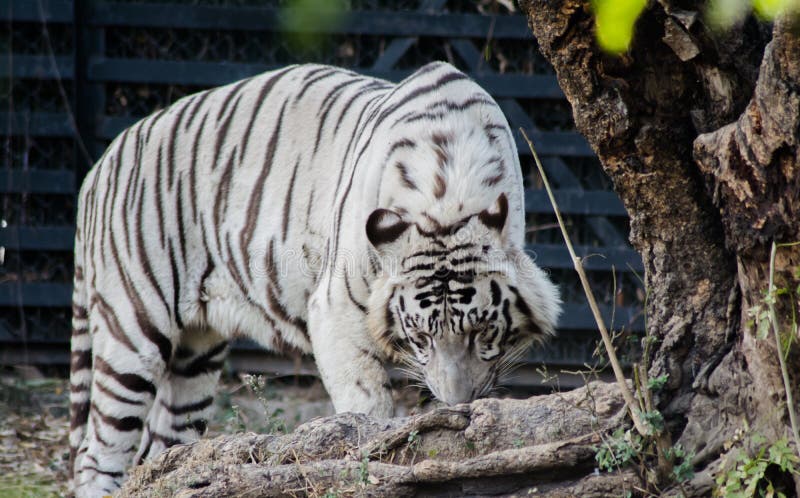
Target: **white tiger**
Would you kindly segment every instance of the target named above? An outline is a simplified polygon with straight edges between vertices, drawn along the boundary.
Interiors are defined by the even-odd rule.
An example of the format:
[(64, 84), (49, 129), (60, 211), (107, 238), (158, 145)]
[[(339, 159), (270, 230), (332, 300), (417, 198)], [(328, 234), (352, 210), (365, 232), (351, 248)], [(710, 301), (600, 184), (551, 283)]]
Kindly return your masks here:
[(80, 193), (77, 218), (71, 369), (71, 453), (74, 489), (78, 496), (98, 496), (116, 491), (132, 458), (138, 463), (173, 444), (194, 440), (204, 432), (229, 339), (246, 336), (275, 351), (293, 349), (312, 354), (337, 411), (356, 411), (387, 418), (394, 413), (385, 363), (388, 358), (402, 362), (426, 382), (435, 396), (447, 403), (467, 402), (490, 391), (501, 372), (533, 342), (552, 334), (561, 307), (556, 287), (524, 253), (523, 182), (512, 134), (500, 109), (485, 91), (447, 63), (431, 63), (397, 84), (322, 65), (296, 65), (186, 97), (123, 131), (85, 179)]

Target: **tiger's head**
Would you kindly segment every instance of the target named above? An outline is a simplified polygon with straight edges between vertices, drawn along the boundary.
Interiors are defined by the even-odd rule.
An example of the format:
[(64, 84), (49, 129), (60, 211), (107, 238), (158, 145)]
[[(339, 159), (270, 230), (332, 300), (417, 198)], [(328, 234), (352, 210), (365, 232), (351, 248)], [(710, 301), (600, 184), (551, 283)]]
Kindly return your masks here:
[(502, 193), (492, 207), (464, 218), (451, 226), (420, 225), (391, 210), (378, 209), (371, 213), (366, 224), (367, 236), (380, 260), (380, 273), (372, 288), (369, 303), (368, 327), (386, 356), (402, 365), (411, 376), (426, 384), (436, 397), (448, 404), (467, 402), (487, 394), (527, 351), (531, 344), (551, 336), (560, 310), (558, 291), (545, 274), (522, 250), (504, 243), (503, 232), (508, 213), (508, 200)]

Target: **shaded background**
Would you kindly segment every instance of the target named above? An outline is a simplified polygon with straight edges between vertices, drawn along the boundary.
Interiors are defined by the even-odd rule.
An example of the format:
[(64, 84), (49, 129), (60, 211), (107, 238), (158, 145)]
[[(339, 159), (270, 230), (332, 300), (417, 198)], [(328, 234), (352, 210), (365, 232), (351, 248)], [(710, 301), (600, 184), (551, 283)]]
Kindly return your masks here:
[[(0, 0), (0, 21), (6, 35), (0, 38), (0, 196), (0, 366), (34, 364), (64, 370), (69, 362), (70, 309), (75, 199), (84, 174), (116, 134), (137, 120), (188, 94), (292, 63), (311, 62), (333, 64), (396, 81), (432, 60), (446, 60), (470, 75), (495, 97), (514, 128), (526, 183), (527, 241), (531, 254), (560, 286), (565, 306), (558, 337), (545, 348), (533, 350), (510, 385), (529, 388), (558, 382), (562, 388), (582, 384), (581, 376), (565, 372), (597, 362), (592, 355), (597, 343), (595, 326), (528, 149), (516, 131), (521, 126), (531, 136), (544, 163), (579, 255), (593, 255), (585, 264), (609, 326), (620, 332), (617, 339), (623, 351), (636, 343), (643, 330), (642, 262), (627, 242), (628, 222), (624, 209), (586, 141), (574, 130), (570, 107), (559, 88), (551, 67), (541, 56), (524, 18), (510, 0), (359, 0), (341, 1), (301, 0), (293, 2), (274, 0), (138, 0), (111, 2), (96, 0)], [(249, 342), (241, 342), (233, 349), (231, 368), (282, 375), (313, 374), (313, 362), (306, 358), (279, 358), (268, 355)], [(537, 370), (543, 363), (556, 378)]]

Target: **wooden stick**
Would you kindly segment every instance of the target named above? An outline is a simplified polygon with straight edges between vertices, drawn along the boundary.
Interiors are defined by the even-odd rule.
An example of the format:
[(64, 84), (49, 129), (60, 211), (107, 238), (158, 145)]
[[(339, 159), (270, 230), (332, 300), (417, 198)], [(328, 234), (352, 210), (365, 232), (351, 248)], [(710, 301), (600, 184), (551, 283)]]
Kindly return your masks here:
[(776, 311), (775, 310), (775, 302), (777, 294), (774, 283), (775, 263), (777, 248), (776, 244), (773, 240), (771, 248), (769, 266), (769, 282), (768, 295), (771, 297), (767, 301), (770, 317), (775, 338), (782, 378), (786, 394), (787, 407), (789, 414), (791, 429), (796, 448), (796, 452), (800, 455), (800, 437), (796, 420), (792, 390), (781, 343)]
[(582, 285), (602, 338), (611, 365), (617, 382), (620, 388), (632, 420), (638, 432), (643, 436), (652, 436), (651, 432), (646, 429), (639, 415), (639, 408), (629, 388), (618, 359), (610, 336), (607, 330), (595, 298), (582, 265), (582, 260), (575, 252), (545, 172), (532, 143), (523, 129), (519, 128), (531, 151), (554, 211), (566, 245)]

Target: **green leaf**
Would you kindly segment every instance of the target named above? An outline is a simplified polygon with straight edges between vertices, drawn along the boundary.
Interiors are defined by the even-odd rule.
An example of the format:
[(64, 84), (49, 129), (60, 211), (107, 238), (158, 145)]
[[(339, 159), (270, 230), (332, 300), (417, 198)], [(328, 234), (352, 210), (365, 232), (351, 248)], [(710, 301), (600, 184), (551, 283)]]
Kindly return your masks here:
[(745, 18), (750, 10), (750, 0), (710, 0), (706, 13), (706, 17), (711, 27), (720, 30), (728, 29)]
[(651, 431), (651, 434), (657, 434), (661, 432), (664, 428), (664, 419), (662, 414), (656, 410), (651, 411), (643, 412), (641, 414), (642, 419), (649, 427)]
[(759, 17), (766, 20), (772, 20), (785, 11), (789, 10), (790, 0), (753, 0), (753, 6), (754, 10)]
[(648, 389), (655, 391), (660, 390), (666, 383), (669, 377), (669, 373), (653, 378), (649, 378), (647, 384)]
[(668, 458), (674, 456), (676, 460), (676, 464), (673, 468), (673, 476), (677, 482), (685, 482), (691, 480), (694, 476), (694, 472), (692, 464), (692, 460), (694, 457), (694, 452), (686, 452), (686, 451), (681, 444), (676, 444), (669, 452)]
[(618, 54), (626, 51), (631, 42), (636, 21), (647, 4), (647, 0), (593, 0), (592, 4), (596, 15), (596, 36), (599, 44), (605, 51)]
[(758, 323), (757, 333), (756, 335), (757, 339), (762, 340), (767, 338), (768, 336), (770, 323), (768, 319), (760, 319)]
[(285, 30), (285, 35), (293, 48), (302, 51), (312, 50), (322, 44), (323, 38), (318, 34), (341, 25), (345, 20), (347, 15), (343, 3), (327, 0), (288, 0), (282, 4), (280, 19), (282, 25)]

